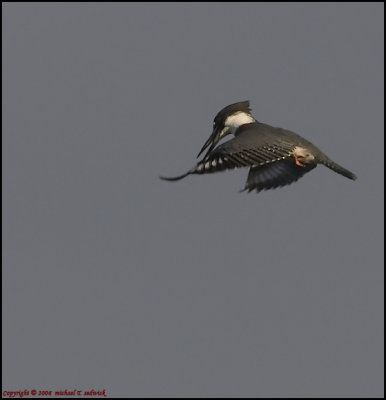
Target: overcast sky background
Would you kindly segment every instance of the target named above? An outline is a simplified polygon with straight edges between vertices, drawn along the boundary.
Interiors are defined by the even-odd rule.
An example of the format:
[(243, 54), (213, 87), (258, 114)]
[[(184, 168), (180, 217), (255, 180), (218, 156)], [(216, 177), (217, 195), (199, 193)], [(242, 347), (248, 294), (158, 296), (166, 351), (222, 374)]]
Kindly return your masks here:
[[(215, 3), (3, 4), (3, 390), (105, 390), (109, 396), (340, 397), (383, 397), (383, 304), (384, 98), (383, 3), (299, 4)], [(249, 99), (257, 120), (297, 132), (322, 149), (330, 157), (359, 176), (355, 183), (321, 166), (290, 187), (255, 194), (238, 193), (247, 178), (247, 169), (187, 178), (177, 183), (162, 182), (157, 175), (179, 175), (194, 165), (196, 155), (211, 132), (213, 117), (227, 104)]]

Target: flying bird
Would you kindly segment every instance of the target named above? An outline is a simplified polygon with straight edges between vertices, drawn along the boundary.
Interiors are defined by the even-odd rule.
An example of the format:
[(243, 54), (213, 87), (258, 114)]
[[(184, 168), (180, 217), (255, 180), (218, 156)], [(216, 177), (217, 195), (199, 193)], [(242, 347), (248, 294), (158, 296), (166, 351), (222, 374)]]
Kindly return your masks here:
[[(294, 132), (284, 129), (275, 127), (259, 122), (252, 116), (249, 101), (243, 101), (225, 107), (217, 114), (214, 120), (212, 133), (198, 154), (197, 158), (207, 149), (205, 156), (191, 169), (182, 175), (174, 177), (159, 177), (168, 181), (176, 181), (193, 174), (203, 174), (244, 167), (250, 167), (245, 187), (241, 190), (250, 192), (254, 190), (258, 192), (288, 185), (296, 181), (308, 172), (314, 169), (318, 164), (322, 164), (334, 171), (350, 179), (355, 180), (356, 175), (334, 162), (313, 144)], [(219, 141), (231, 133), (235, 137), (216, 147)]]

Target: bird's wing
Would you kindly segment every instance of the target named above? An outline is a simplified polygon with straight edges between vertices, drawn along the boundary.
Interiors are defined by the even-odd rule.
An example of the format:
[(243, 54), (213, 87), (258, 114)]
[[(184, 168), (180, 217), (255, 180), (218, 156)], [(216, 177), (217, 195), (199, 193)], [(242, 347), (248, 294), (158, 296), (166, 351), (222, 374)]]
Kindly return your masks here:
[[(259, 187), (264, 184), (260, 180), (264, 180), (266, 186), (273, 185), (274, 176), (282, 175), (280, 178), (282, 182), (288, 181), (286, 184), (296, 180), (311, 168), (296, 165), (293, 151), (299, 145), (299, 136), (291, 132), (283, 134), (283, 130), (258, 123), (243, 125), (238, 129), (234, 138), (218, 146), (208, 154), (190, 170), (186, 173), (177, 177), (167, 178), (162, 176), (161, 179), (174, 181), (181, 179), (191, 174), (203, 174), (243, 167), (252, 167), (253, 171), (257, 170), (263, 167), (285, 161), (288, 163), (279, 164), (283, 166), (293, 164), (295, 165), (291, 173), (284, 174), (283, 167), (279, 167), (272, 169), (268, 168), (264, 168), (263, 175), (255, 174), (251, 178), (250, 188), (256, 179)], [(299, 172), (294, 172), (299, 167)]]
[(316, 167), (316, 164), (310, 164), (302, 166), (297, 165), (290, 159), (284, 159), (279, 161), (259, 167), (252, 167), (249, 172), (245, 187), (242, 191), (246, 191), (250, 192), (254, 190), (258, 191), (271, 189), (288, 185), (296, 181), (306, 173), (310, 171)]
[(203, 158), (191, 172), (199, 174), (215, 172), (230, 169), (242, 167), (259, 167), (282, 160), (292, 157), (292, 153), (296, 146), (296, 143), (277, 132), (269, 132), (259, 131), (248, 126), (247, 128), (238, 132), (236, 137), (220, 145)]

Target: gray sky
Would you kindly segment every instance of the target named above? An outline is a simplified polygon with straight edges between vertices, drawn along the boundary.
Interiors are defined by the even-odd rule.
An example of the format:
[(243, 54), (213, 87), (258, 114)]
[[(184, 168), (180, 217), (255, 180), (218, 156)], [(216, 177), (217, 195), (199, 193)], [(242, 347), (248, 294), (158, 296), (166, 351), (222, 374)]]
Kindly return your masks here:
[[(384, 145), (383, 3), (270, 4), (247, 3), (111, 4), (5, 4), (3, 13), (3, 390), (105, 390), (111, 396), (331, 397), (383, 397), (383, 257)], [(310, 140), (335, 161), (359, 175), (355, 183), (321, 166), (289, 187), (255, 194), (238, 193), (246, 181), (247, 169), (187, 178), (177, 183), (162, 182), (157, 175), (179, 175), (194, 165), (196, 155), (211, 132), (213, 117), (224, 105), (250, 99), (254, 117), (263, 122), (292, 130)]]

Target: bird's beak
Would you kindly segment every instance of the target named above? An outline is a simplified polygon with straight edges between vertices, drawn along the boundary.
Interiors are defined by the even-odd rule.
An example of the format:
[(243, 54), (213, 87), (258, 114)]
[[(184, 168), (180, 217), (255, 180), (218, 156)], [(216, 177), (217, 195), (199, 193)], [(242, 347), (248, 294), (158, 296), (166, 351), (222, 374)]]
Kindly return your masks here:
[(201, 150), (200, 151), (197, 157), (198, 158), (207, 147), (210, 146), (209, 150), (208, 150), (206, 155), (209, 154), (220, 140), (221, 138), (221, 132), (218, 128), (214, 128), (212, 133), (211, 135), (205, 143)]

